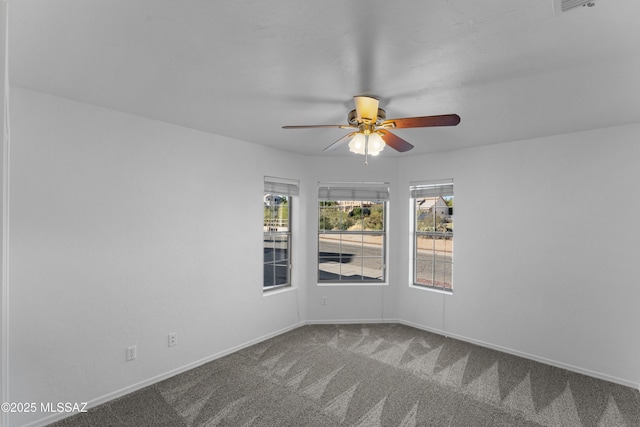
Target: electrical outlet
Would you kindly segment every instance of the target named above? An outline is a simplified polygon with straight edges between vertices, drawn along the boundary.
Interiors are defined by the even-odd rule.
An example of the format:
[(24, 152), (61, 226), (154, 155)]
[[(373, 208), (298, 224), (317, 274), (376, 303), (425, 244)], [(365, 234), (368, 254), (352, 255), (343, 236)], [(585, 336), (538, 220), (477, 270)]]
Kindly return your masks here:
[(168, 336), (168, 345), (169, 347), (177, 345), (177, 333), (173, 332), (175, 333), (170, 333)]
[(136, 359), (137, 352), (136, 350), (136, 346), (134, 345), (135, 346), (131, 346), (126, 349), (126, 360), (129, 361)]
[(328, 297), (324, 296), (322, 298), (322, 305), (326, 305), (327, 303), (327, 298)]

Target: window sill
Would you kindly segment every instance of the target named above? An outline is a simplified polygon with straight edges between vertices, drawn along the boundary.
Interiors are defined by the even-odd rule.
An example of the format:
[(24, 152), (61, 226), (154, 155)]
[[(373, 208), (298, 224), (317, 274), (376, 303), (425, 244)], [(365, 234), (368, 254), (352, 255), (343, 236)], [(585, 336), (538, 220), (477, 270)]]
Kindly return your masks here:
[(362, 283), (358, 282), (322, 282), (317, 284), (318, 287), (336, 287), (357, 286), (357, 287), (370, 286), (376, 287), (383, 286), (388, 286), (388, 282), (366, 282)]
[(263, 297), (266, 297), (274, 295), (293, 291), (297, 290), (297, 288), (292, 286), (286, 286), (288, 287), (277, 288), (263, 291)]
[(427, 291), (442, 294), (449, 295), (453, 295), (453, 291), (434, 288), (424, 286), (420, 286), (412, 284), (410, 284), (409, 287), (423, 291)]

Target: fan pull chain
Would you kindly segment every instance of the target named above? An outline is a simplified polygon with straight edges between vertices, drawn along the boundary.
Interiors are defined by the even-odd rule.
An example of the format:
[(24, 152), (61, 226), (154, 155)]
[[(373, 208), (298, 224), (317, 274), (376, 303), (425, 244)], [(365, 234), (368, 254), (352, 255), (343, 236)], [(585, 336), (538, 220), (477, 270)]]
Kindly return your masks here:
[(368, 153), (369, 139), (369, 135), (367, 134), (365, 134), (365, 165), (368, 165)]

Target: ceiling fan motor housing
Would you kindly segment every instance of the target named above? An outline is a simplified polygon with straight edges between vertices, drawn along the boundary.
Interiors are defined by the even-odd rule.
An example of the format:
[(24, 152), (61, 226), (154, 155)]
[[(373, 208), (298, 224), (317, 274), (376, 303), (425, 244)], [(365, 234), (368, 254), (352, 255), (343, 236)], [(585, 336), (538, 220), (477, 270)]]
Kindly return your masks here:
[[(347, 122), (351, 125), (357, 127), (361, 124), (358, 120), (357, 112), (355, 109), (349, 112)], [(381, 125), (384, 120), (386, 120), (386, 113), (384, 109), (378, 108), (377, 117), (375, 124), (377, 126)]]

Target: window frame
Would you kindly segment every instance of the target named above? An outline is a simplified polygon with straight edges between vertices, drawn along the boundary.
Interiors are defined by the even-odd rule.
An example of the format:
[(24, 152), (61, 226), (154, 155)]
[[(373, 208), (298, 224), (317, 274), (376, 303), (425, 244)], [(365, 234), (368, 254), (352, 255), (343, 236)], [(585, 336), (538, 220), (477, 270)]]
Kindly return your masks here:
[[(388, 254), (387, 239), (389, 219), (388, 195), (389, 183), (319, 183), (319, 194), (317, 204), (318, 221), (317, 226), (317, 260), (316, 279), (319, 286), (336, 285), (340, 286), (351, 285), (383, 285), (387, 283), (388, 273)], [(362, 215), (359, 219), (363, 225), (362, 230), (329, 230), (322, 227), (322, 218), (323, 202), (330, 202), (345, 203), (351, 208), (350, 213), (359, 208)], [(322, 277), (322, 273), (334, 274), (320, 267), (331, 258), (321, 256), (322, 236), (334, 236), (338, 237), (338, 258), (337, 262), (340, 266), (336, 278), (327, 279)], [(382, 230), (366, 230), (364, 226), (365, 210), (375, 205), (382, 205)], [(343, 275), (343, 264), (348, 264), (343, 261), (343, 255), (348, 258), (357, 258), (361, 260), (360, 271), (359, 275)], [(379, 255), (365, 255), (365, 249), (368, 243), (365, 241), (367, 236), (381, 236)], [(380, 273), (379, 278), (373, 278), (365, 274), (365, 260), (376, 262), (379, 259)], [(342, 249), (345, 240), (351, 246), (357, 246), (359, 256)], [(346, 235), (358, 238), (359, 242), (355, 242), (351, 239), (345, 239)], [(347, 210), (342, 211), (348, 216)]]
[[(298, 196), (298, 182), (281, 178), (265, 177), (263, 196), (263, 273), (262, 288), (264, 293), (293, 287), (292, 274), (293, 265), (292, 260), (292, 232), (293, 196)], [(268, 196), (274, 196), (286, 199), (286, 230), (282, 230), (271, 222), (270, 224), (266, 217), (267, 208), (269, 207), (267, 203)], [(285, 263), (286, 279), (285, 283), (278, 283), (278, 267), (282, 267)], [(273, 284), (267, 286), (267, 269), (269, 265), (273, 273), (271, 277)], [(267, 259), (267, 242), (273, 242), (271, 247), (273, 255), (272, 259)], [(278, 259), (277, 255), (277, 251), (282, 249), (281, 245), (277, 244), (284, 242), (284, 249), (285, 257)], [(278, 211), (282, 209), (283, 203), (278, 203), (276, 207)]]
[[(422, 181), (410, 183), (411, 236), (411, 264), (410, 285), (422, 289), (448, 293), (453, 293), (454, 285), (453, 275), (454, 263), (453, 241), (454, 230), (437, 231), (436, 226), (439, 207), (435, 203), (432, 206), (434, 230), (424, 231), (418, 231), (418, 200), (432, 197), (437, 198), (441, 197), (445, 200), (450, 197), (455, 200), (453, 179), (439, 179), (441, 180)], [(419, 258), (418, 249), (418, 241), (419, 237), (430, 237), (433, 242), (431, 253), (431, 274), (430, 283), (420, 282), (417, 277), (419, 269), (418, 263), (420, 258), (424, 258), (424, 254)], [(444, 269), (449, 268), (449, 282), (446, 282), (446, 272), (444, 276), (445, 280), (437, 281), (436, 269), (438, 265)], [(447, 240), (450, 240), (450, 261), (438, 261), (438, 256), (447, 256)], [(454, 215), (453, 208), (447, 205), (447, 218), (453, 220)], [(444, 240), (444, 250), (436, 250), (436, 240)]]

